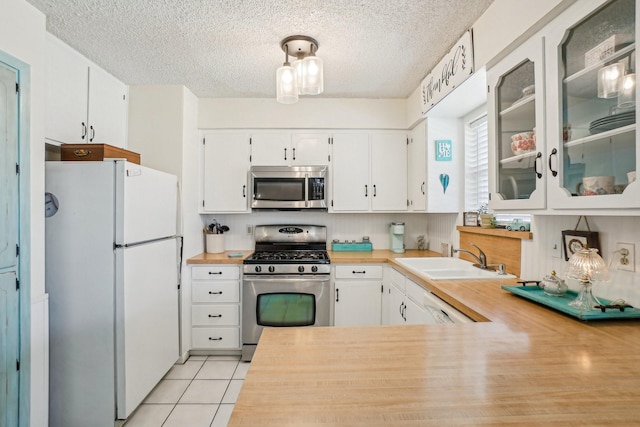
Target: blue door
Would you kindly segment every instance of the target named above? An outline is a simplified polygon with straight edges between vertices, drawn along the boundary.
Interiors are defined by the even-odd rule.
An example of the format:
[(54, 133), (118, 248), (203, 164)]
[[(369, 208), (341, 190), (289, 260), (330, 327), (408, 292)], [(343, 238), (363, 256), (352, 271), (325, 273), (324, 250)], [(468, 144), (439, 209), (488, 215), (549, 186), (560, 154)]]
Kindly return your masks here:
[(0, 62), (0, 154), (0, 215), (0, 427), (12, 427), (18, 425), (19, 404), (19, 360), (20, 350), (19, 293), (17, 285), (18, 257), (18, 239), (19, 221), (17, 153), (18, 129), (17, 73)]

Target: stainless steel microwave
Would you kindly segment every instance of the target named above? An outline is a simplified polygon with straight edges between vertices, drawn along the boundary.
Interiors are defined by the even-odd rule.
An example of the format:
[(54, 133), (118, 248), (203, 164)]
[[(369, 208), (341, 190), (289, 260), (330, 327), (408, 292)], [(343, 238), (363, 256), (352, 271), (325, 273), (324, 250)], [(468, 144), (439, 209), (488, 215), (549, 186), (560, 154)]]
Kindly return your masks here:
[(252, 209), (287, 210), (301, 210), (310, 209), (327, 210), (327, 166), (255, 166), (251, 168)]

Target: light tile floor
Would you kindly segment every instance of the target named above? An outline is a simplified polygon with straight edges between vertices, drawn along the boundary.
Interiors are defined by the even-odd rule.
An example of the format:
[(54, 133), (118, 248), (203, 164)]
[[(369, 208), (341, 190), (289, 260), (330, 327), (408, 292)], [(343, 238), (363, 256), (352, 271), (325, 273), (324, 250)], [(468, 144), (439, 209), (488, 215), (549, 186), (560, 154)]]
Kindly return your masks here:
[(192, 356), (183, 364), (176, 364), (171, 369), (152, 391), (125, 424), (125, 427), (226, 427), (250, 364), (239, 361), (239, 357), (229, 356)]

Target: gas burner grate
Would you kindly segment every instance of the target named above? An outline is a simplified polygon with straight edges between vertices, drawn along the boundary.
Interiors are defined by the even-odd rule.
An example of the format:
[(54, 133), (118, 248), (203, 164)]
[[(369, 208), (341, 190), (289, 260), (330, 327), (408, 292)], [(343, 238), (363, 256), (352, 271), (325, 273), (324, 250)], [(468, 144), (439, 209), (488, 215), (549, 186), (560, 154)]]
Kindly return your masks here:
[(287, 261), (298, 262), (302, 261), (311, 262), (320, 262), (327, 261), (329, 258), (326, 251), (312, 251), (296, 250), (294, 251), (263, 251), (255, 253), (249, 258), (254, 261), (265, 261), (269, 262), (274, 261)]

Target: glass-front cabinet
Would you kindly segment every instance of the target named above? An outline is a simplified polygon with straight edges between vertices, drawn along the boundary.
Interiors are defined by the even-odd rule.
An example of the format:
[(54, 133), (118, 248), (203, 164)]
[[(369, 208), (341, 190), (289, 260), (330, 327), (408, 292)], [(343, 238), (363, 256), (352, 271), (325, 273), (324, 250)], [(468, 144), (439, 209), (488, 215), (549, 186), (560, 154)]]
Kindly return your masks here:
[(544, 49), (542, 37), (534, 37), (513, 52), (487, 73), (489, 87), (488, 104), (489, 123), (490, 207), (494, 209), (541, 209), (546, 207), (546, 177), (544, 173), (545, 145), (544, 107), (545, 101), (543, 57)]
[(545, 38), (547, 67), (546, 71), (548, 127), (547, 162), (547, 198), (549, 207), (556, 209), (607, 209), (640, 207), (640, 187), (634, 180), (639, 159), (636, 129), (636, 94), (635, 73), (638, 65), (636, 51), (636, 0), (584, 0), (574, 4), (552, 24)]

